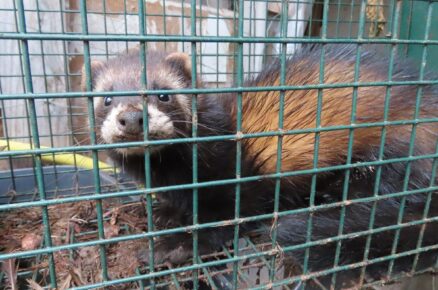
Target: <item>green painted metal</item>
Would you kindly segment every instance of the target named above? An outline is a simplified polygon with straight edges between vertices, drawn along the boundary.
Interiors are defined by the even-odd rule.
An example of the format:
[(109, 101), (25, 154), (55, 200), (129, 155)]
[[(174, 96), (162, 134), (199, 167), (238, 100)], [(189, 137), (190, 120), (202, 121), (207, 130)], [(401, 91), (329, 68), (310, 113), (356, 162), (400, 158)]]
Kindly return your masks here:
[[(391, 87), (387, 86), (386, 88), (384, 106), (384, 113), (383, 120), (386, 121), (388, 120), (388, 116), (390, 100), (391, 96)], [(384, 153), (387, 128), (383, 125), (381, 135), (381, 139), (378, 160), (383, 160)], [(379, 192), (382, 169), (381, 165), (376, 167), (376, 179), (373, 192), (374, 197), (378, 196)], [(395, 53), (396, 53), (396, 46), (393, 46), (391, 50), (390, 57), (388, 72), (388, 80), (392, 79), (393, 70)], [(392, 33), (393, 37), (397, 38), (397, 29), (399, 10), (399, 5), (394, 10), (394, 22), (391, 22)], [(377, 205), (377, 202), (375, 201), (372, 206), (370, 220), (368, 229), (371, 230), (373, 229), (375, 220), (375, 213)], [(368, 261), (369, 249), (370, 249), (372, 234), (367, 237), (364, 254), (364, 261)], [(362, 267), (361, 274), (360, 282), (361, 286), (364, 280), (366, 267)], [(395, 7), (395, 1), (392, 2), (392, 7)]]
[[(387, 35), (376, 39), (366, 36), (368, 25), (377, 24), (366, 19), (367, 0), (322, 1), (322, 19), (311, 14), (309, 25), (321, 24), (321, 36), (288, 37), (288, 22), (300, 17), (288, 14), (289, 8), (296, 1), (275, 1), (282, 6), (276, 20), (279, 26), (279, 36), (251, 37), (245, 34), (245, 21), (271, 21), (273, 17), (256, 18), (252, 10), (245, 10), (245, 0), (230, 1), (235, 12), (232, 17), (220, 17), (220, 0), (213, 7), (200, 0), (181, 1), (181, 9), (185, 15), (178, 15), (166, 7), (169, 1), (163, 0), (163, 13), (152, 14), (143, 0), (137, 0), (138, 12), (127, 11), (127, 0), (123, 2), (123, 18), (138, 16), (138, 34), (130, 34), (126, 25), (123, 34), (110, 34), (106, 17), (103, 24), (103, 33), (89, 33), (88, 15), (112, 15), (106, 1), (102, 0), (103, 12), (88, 11), (86, 0), (79, 0), (80, 8), (74, 11), (80, 16), (80, 32), (66, 32), (64, 20), (61, 16), (62, 32), (53, 33), (43, 32), (39, 21), (36, 31), (27, 32), (26, 13), (35, 11), (40, 21), (40, 13), (60, 12), (42, 7), (37, 1), (35, 7), (26, 7), (24, 0), (12, 0), (17, 27), (15, 31), (0, 32), (0, 40), (16, 40), (20, 45), (20, 62), (22, 69), (23, 92), (3, 92), (0, 84), (0, 103), (2, 108), (9, 100), (25, 100), (27, 104), (27, 116), (10, 116), (3, 113), (2, 120), (27, 119), (30, 135), (10, 137), (10, 130), (4, 125), (4, 136), (8, 140), (27, 138), (35, 147), (30, 150), (0, 152), (0, 159), (8, 161), (11, 177), (15, 175), (13, 160), (31, 155), (39, 199), (0, 205), (0, 212), (30, 208), (41, 208), (42, 213), (44, 244), (42, 248), (10, 253), (0, 253), (0, 260), (36, 257), (39, 261), (47, 255), (50, 288), (57, 288), (54, 254), (67, 250), (72, 255), (79, 248), (95, 246), (99, 248), (102, 280), (76, 289), (91, 289), (134, 282), (142, 289), (156, 289), (171, 284), (178, 289), (183, 288), (183, 283), (192, 280), (193, 289), (200, 288), (201, 275), (215, 289), (222, 289), (210, 269), (231, 264), (232, 287), (237, 289), (242, 281), (250, 283), (251, 277), (240, 267), (244, 261), (255, 259), (262, 261), (268, 271), (269, 281), (264, 285), (258, 285), (250, 289), (270, 289), (278, 285), (289, 289), (304, 289), (307, 282), (323, 275), (331, 275), (331, 289), (336, 287), (338, 272), (354, 268), (361, 268), (361, 287), (373, 286), (365, 282), (365, 270), (368, 265), (388, 261), (388, 277), (395, 280), (403, 276), (393, 274), (395, 259), (407, 256), (414, 256), (410, 274), (422, 273), (417, 268), (420, 254), (438, 249), (438, 245), (423, 246), (423, 237), (426, 225), (438, 221), (438, 217), (429, 217), (432, 195), (438, 188), (434, 182), (438, 165), (438, 140), (434, 154), (414, 156), (414, 146), (417, 126), (425, 123), (438, 122), (438, 118), (420, 119), (419, 114), (423, 85), (438, 85), (438, 79), (425, 79), (427, 68), (438, 68), (438, 35), (433, 23), (438, 17), (438, 3), (431, 1), (403, 1), (389, 0), (380, 8), (387, 12)], [(54, 138), (65, 134), (54, 133), (52, 119), (60, 116), (50, 113), (48, 101), (46, 114), (37, 114), (36, 101), (65, 98), (70, 106), (76, 98), (87, 98), (86, 114), (90, 128), (94, 128), (95, 122), (93, 98), (97, 96), (130, 96), (143, 95), (146, 108), (149, 96), (159, 94), (191, 94), (192, 126), (191, 137), (165, 140), (149, 140), (148, 111), (143, 111), (144, 141), (119, 144), (98, 144), (94, 130), (89, 130), (90, 145), (55, 147)], [(146, 71), (148, 42), (163, 42), (166, 49), (172, 41), (190, 44), (191, 63), (196, 64), (204, 57), (215, 57), (217, 64), (220, 56), (233, 59), (233, 72), (227, 73), (235, 78), (232, 87), (221, 87), (218, 72), (215, 86), (198, 88), (199, 78), (208, 74), (202, 66), (192, 65), (192, 88), (177, 90), (149, 90)], [(113, 41), (140, 44), (140, 59), (143, 64), (140, 90), (117, 92), (91, 92), (91, 59), (97, 56), (112, 57), (107, 52)], [(48, 197), (44, 177), (41, 156), (48, 154), (52, 156), (65, 152), (90, 153), (94, 163), (93, 178), (95, 192), (86, 195), (64, 196), (54, 199)], [(98, 165), (99, 152), (108, 149), (135, 147), (145, 147), (145, 188), (119, 190), (114, 192), (103, 193)], [(71, 235), (69, 244), (52, 245), (48, 206), (75, 202), (94, 201), (96, 205), (97, 240), (78, 241)], [(151, 172), (150, 149), (154, 146), (186, 142), (192, 149), (192, 183), (158, 187), (152, 183)], [(198, 137), (198, 95), (219, 93), (235, 93), (237, 101), (236, 134)], [(104, 224), (109, 219), (103, 215), (102, 203), (109, 198), (137, 197), (146, 199), (147, 228), (145, 232), (113, 237), (105, 237)], [(236, 145), (235, 178), (200, 182), (198, 178), (198, 143), (233, 139)], [(242, 133), (242, 108), (244, 93), (279, 91), (278, 129), (270, 132)], [(153, 220), (153, 195), (172, 190), (187, 190), (192, 192), (193, 204), (193, 219), (191, 225), (170, 229), (155, 230)], [(296, 44), (323, 44), (320, 57), (319, 80), (317, 84), (296, 86), (287, 84), (286, 75), (287, 45)], [(137, 269), (135, 276), (116, 279), (109, 276), (106, 250), (113, 244), (138, 239), (148, 239), (148, 269)], [(262, 56), (264, 64), (275, 56), (281, 61), (279, 86), (257, 87), (245, 87), (245, 74), (252, 74), (244, 64), (245, 58), (256, 54), (245, 54), (245, 46), (258, 44), (280, 44), (280, 53), (264, 52)], [(242, 177), (242, 139), (277, 137), (276, 173)], [(199, 223), (198, 189), (223, 185), (235, 185), (234, 216), (231, 220)], [(351, 83), (324, 84), (325, 50), (324, 43), (357, 43), (354, 79)], [(318, 90), (315, 127), (307, 129), (284, 130), (285, 92), (295, 90)], [(183, 233), (192, 235), (193, 263), (187, 266), (164, 270), (157, 268), (154, 259), (155, 239)], [(282, 172), (283, 140), (285, 136), (304, 133), (315, 134), (313, 168), (291, 172)], [(262, 179), (271, 179), (275, 183), (274, 206), (271, 213), (246, 217), (241, 216), (241, 186)], [(333, 88), (353, 88), (350, 125), (322, 127), (321, 118), (325, 90)], [(378, 43), (388, 47), (390, 54), (388, 81), (372, 82), (360, 82), (360, 56), (363, 44)], [(348, 129), (349, 138), (346, 164), (321, 168), (318, 164), (320, 133)], [(281, 180), (285, 177), (312, 174), (309, 207), (284, 211), (280, 211)], [(382, 122), (355, 123), (359, 88), (385, 86), (384, 114)], [(224, 257), (219, 260), (206, 260), (198, 254), (199, 232), (226, 226), (234, 228), (232, 247), (223, 247)], [(278, 218), (299, 213), (309, 213), (305, 243), (281, 248), (277, 244)], [(381, 138), (377, 161), (358, 163), (352, 161), (355, 129), (381, 126)], [(417, 85), (416, 108), (411, 120), (388, 121), (391, 87)], [(315, 202), (318, 173), (339, 171), (344, 173), (342, 201), (318, 206)], [(387, 126), (412, 126), (408, 157), (383, 159)], [(313, 212), (331, 208), (342, 208), (337, 236), (321, 240), (312, 240)], [(373, 196), (348, 200), (349, 182), (352, 169), (369, 166), (377, 168)], [(343, 230), (347, 204), (373, 203), (368, 229), (346, 235)], [(403, 191), (379, 196), (382, 166), (391, 163), (407, 163)], [(316, 273), (309, 272), (308, 262), (312, 247), (336, 241), (336, 251), (332, 268)], [(243, 224), (257, 221), (272, 221), (271, 242), (261, 251), (249, 238), (241, 236), (240, 228)], [(376, 229), (374, 224), (377, 201), (398, 197), (401, 201), (397, 224)], [(304, 263), (301, 275), (290, 277), (277, 277), (278, 254), (305, 249)], [(411, 163), (423, 159), (433, 159), (432, 179), (429, 188), (408, 190)], [(396, 53), (404, 53), (418, 63), (420, 75), (416, 81), (392, 81), (393, 67)], [(168, 19), (182, 16), (182, 31), (190, 24), (190, 33), (186, 35), (156, 35), (147, 32), (147, 17), (162, 17), (164, 32), (169, 30)], [(359, 236), (366, 237), (363, 261), (348, 265), (342, 265), (340, 259), (343, 242)], [(386, 231), (394, 231), (394, 241), (391, 255), (374, 259), (368, 259), (372, 236)], [(60, 55), (44, 51), (43, 41), (62, 41), (65, 74), (47, 74), (45, 58)], [(86, 92), (72, 92), (71, 75), (67, 57), (84, 55)], [(414, 194), (425, 194), (427, 198), (421, 221), (403, 222), (405, 199)], [(401, 230), (414, 225), (422, 226), (415, 250), (401, 253), (396, 252)], [(218, 21), (222, 18), (235, 23), (235, 30), (233, 36), (219, 36), (219, 23), (216, 28), (216, 36), (206, 36), (202, 33), (206, 24), (199, 20)], [(47, 77), (60, 77), (65, 79), (65, 93), (50, 92)], [(221, 44), (226, 43), (235, 47), (234, 51), (222, 54), (206, 51), (201, 47), (203, 43), (214, 43), (218, 52)], [(69, 41), (83, 42), (83, 53), (66, 53)], [(43, 72), (32, 73), (32, 56), (42, 56)], [(45, 92), (34, 92), (33, 77), (44, 77)], [(49, 119), (49, 134), (42, 134), (38, 127), (38, 117)], [(105, 52), (91, 53), (90, 42), (105, 42)], [(41, 53), (29, 51), (30, 41), (38, 41)], [(53, 148), (40, 148), (41, 138), (49, 138)], [(242, 237), (253, 251), (249, 253), (241, 249)], [(69, 110), (69, 121), (72, 127), (72, 119), (81, 115)], [(30, 271), (19, 275), (36, 277), (38, 273)], [(4, 80), (18, 76), (9, 74), (0, 76)], [(198, 10), (211, 9), (212, 13), (205, 15)], [(62, 13), (73, 12), (64, 8), (59, 0)], [(192, 275), (181, 280), (182, 272)], [(80, 165), (75, 162), (76, 172), (80, 172)], [(162, 277), (168, 277), (168, 282), (163, 282)], [(64, 135), (73, 138), (70, 131)], [(343, 25), (349, 25), (343, 33)], [(257, 0), (265, 3), (268, 8), (268, 1)], [(0, 281), (5, 273), (0, 272)], [(186, 4), (191, 8), (185, 12)], [(10, 11), (1, 7), (0, 11)], [(55, 175), (59, 172), (55, 165)]]
[[(272, 242), (272, 248), (273, 250), (278, 247), (277, 242), (278, 216), (279, 207), (280, 199), (280, 192), (281, 178), (277, 178), (275, 181), (274, 204), (273, 212), (274, 218), (272, 226), (271, 236)], [(286, 60), (287, 44), (283, 43), (281, 48), (280, 63), (281, 61), (280, 74), (280, 85), (284, 85), (286, 82)], [(280, 91), (279, 100), (278, 125), (278, 131), (280, 132), (284, 130), (284, 111), (285, 91)], [(280, 33), (282, 37), (287, 36), (288, 10), (288, 2), (286, 2), (285, 5), (282, 5), (282, 10), (280, 22), (281, 22)], [(280, 173), (281, 171), (283, 144), (283, 135), (279, 135), (277, 139), (277, 152), (276, 169), (276, 173)], [(271, 259), (270, 270), (270, 283), (273, 283), (274, 281), (276, 269), (276, 260), (274, 255)]]
[[(358, 38), (362, 38), (364, 33), (365, 17), (364, 13), (366, 5), (366, 1), (362, 1), (361, 3)], [(354, 124), (356, 120), (356, 115), (358, 88), (353, 88), (352, 102), (351, 111), (350, 123)], [(349, 129), (349, 137), (347, 157), (346, 164), (351, 164), (353, 151), (354, 129)], [(354, 80), (356, 83), (359, 79), (360, 59), (361, 50), (361, 46), (359, 44), (356, 49), (356, 57), (354, 71)], [(346, 169), (343, 187), (342, 200), (345, 201), (348, 199), (349, 184), (351, 171)], [(338, 235), (342, 235), (344, 225), (346, 210), (345, 205), (341, 209), (339, 229), (338, 230)], [(342, 244), (340, 240), (337, 244), (334, 262), (334, 267), (338, 267), (341, 251)], [(334, 273), (332, 277), (331, 283), (331, 287), (334, 288), (336, 284), (336, 273)]]
[[(426, 19), (426, 24), (424, 34), (424, 39), (428, 40), (431, 27), (433, 10), (434, 5), (429, 1)], [(424, 46), (422, 49), (422, 54), (420, 66), (419, 76), (419, 80), (424, 79), (425, 73), (425, 69), (428, 57), (428, 46)], [(421, 101), (423, 90), (423, 86), (418, 86), (416, 94), (416, 98), (415, 109), (413, 117), (415, 119), (419, 117), (419, 113), (420, 109)], [(412, 125), (411, 137), (410, 138), (409, 151), (408, 155), (411, 156), (414, 154), (414, 148), (416, 133), (417, 125)], [(406, 170), (403, 187), (405, 191), (408, 187), (411, 169), (412, 162), (408, 161), (406, 166)], [(399, 224), (403, 222), (404, 210), (406, 203), (406, 197), (403, 197), (400, 204), (400, 208), (398, 217), (397, 222)], [(396, 231), (391, 252), (392, 256), (396, 253), (400, 235), (400, 230), (396, 230)], [(394, 265), (394, 258), (390, 262), (388, 269), (388, 277), (391, 277)]]
[[(31, 65), (29, 55), (28, 41), (24, 39), (21, 42), (22, 69), (24, 73), (25, 87), (26, 92), (33, 93), (33, 87), (31, 71)], [(37, 116), (35, 106), (35, 100), (29, 99), (27, 102), (31, 127), (33, 145), (36, 149), (40, 147), (40, 141), (38, 135), (39, 134), (37, 120)], [(35, 172), (37, 183), (40, 200), (44, 201), (46, 198), (44, 179), (42, 169), (41, 155), (35, 154), (33, 159), (35, 166)], [(42, 206), (42, 214), (44, 229), (44, 245), (48, 248), (52, 247), (50, 224), (47, 206)], [(18, 24), (18, 30), (22, 33), (26, 33), (26, 22), (24, 6), (22, 1), (17, 1), (17, 10), (19, 19)], [(57, 287), (55, 267), (53, 254), (49, 253), (50, 285), (55, 288)]]
[[(197, 138), (198, 122), (197, 99), (197, 94), (196, 92), (192, 94), (191, 102), (192, 122), (192, 138)], [(192, 145), (192, 179), (193, 183), (198, 183), (198, 145), (194, 142)], [(197, 25), (196, 21), (197, 9), (197, 0), (191, 0), (191, 14), (190, 18), (191, 24), (191, 36), (195, 37), (197, 33), (196, 29)], [(192, 207), (193, 213), (193, 224), (194, 226), (198, 225), (198, 188), (192, 188), (193, 205)], [(195, 264), (199, 261), (198, 244), (198, 231), (194, 230), (192, 233), (193, 237), (193, 263)], [(197, 43), (193, 40), (191, 43), (191, 63), (196, 64), (197, 62)], [(197, 67), (196, 65), (192, 65), (191, 78), (192, 82), (191, 87), (196, 89), (197, 85)], [(199, 287), (198, 271), (194, 269), (193, 274), (193, 287), (195, 290)]]
[[(86, 79), (86, 89), (91, 92), (92, 89), (92, 77), (89, 42), (84, 41), (84, 60)], [(90, 127), (90, 139), (91, 145), (97, 144), (95, 129), (94, 102), (92, 97), (88, 97), (87, 100), (88, 119)], [(93, 169), (94, 167), (93, 174), (96, 194), (101, 194), (100, 179), (99, 168), (98, 151), (92, 148)], [(98, 222), (98, 233), (99, 239), (105, 239), (104, 226), (103, 222), (102, 201), (96, 201), (96, 207)], [(104, 281), (108, 280), (108, 270), (106, 254), (104, 244), (99, 246), (100, 259), (102, 270), (102, 276)], [(88, 25), (86, 0), (81, 0), (80, 5), (82, 31), (86, 36), (88, 33)]]
[[(234, 65), (236, 68), (236, 74), (237, 80), (236, 85), (240, 88), (243, 84), (243, 44), (239, 42), (237, 49), (237, 56), (234, 60)], [(242, 92), (237, 92), (237, 107), (236, 118), (237, 122), (236, 127), (236, 136), (242, 135)], [(240, 181), (241, 175), (241, 157), (242, 151), (241, 140), (238, 136), (236, 139), (236, 167), (235, 171), (236, 179)], [(239, 7), (239, 15), (238, 24), (237, 28), (239, 37), (243, 37), (243, 21), (242, 17), (244, 16), (243, 1), (240, 0), (233, 3)], [(241, 188), (240, 183), (236, 183), (235, 192), (235, 219), (239, 219), (240, 215), (240, 192)], [(239, 254), (239, 224), (236, 224), (234, 228), (233, 248), (234, 258), (237, 258)], [(237, 261), (233, 265), (233, 285), (236, 289), (238, 282), (238, 265)]]
[[(438, 2), (434, 1), (415, 1), (404, 0), (402, 3), (400, 34), (400, 39), (413, 40), (419, 39), (426, 40), (438, 40), (438, 30), (435, 28), (438, 17)], [(399, 53), (413, 59), (420, 70), (421, 64), (421, 60), (423, 56), (423, 45), (413, 44), (400, 45)], [(436, 59), (438, 56), (438, 46), (430, 46), (428, 49), (428, 59)], [(434, 61), (428, 61), (426, 69), (438, 71), (438, 62)], [(427, 29), (428, 14), (431, 13), (432, 29)]]

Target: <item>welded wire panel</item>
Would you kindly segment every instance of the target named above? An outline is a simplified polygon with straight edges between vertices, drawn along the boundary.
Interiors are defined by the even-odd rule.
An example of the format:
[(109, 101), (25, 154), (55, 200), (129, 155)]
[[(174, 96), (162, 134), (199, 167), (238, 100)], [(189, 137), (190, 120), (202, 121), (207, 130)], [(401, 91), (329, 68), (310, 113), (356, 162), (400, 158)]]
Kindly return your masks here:
[[(284, 1), (246, 0), (146, 0), (97, 1), (75, 0), (5, 0), (0, 2), (0, 233), (0, 288), (22, 289), (96, 289), (316, 289), (367, 288), (401, 280), (405, 288), (417, 282), (408, 278), (418, 274), (427, 286), (438, 265), (438, 244), (430, 242), (430, 229), (437, 223), (436, 208), (438, 153), (437, 132), (429, 132), (438, 118), (424, 115), (422, 109), (430, 98), (430, 87), (438, 85), (438, 79), (433, 71), (438, 60), (438, 36), (434, 28), (438, 7), (437, 1), (359, 0), (304, 0)], [(114, 143), (106, 142), (100, 131), (105, 122), (97, 109), (105, 102), (117, 99), (129, 100), (141, 96), (141, 138)], [(154, 137), (150, 106), (158, 96), (186, 99), (187, 134), (166, 139)], [(155, 60), (149, 56), (156, 51), (164, 53), (184, 52), (190, 64), (187, 87), (158, 86), (155, 79), (161, 68), (151, 72)], [(185, 157), (187, 182), (175, 182), (172, 174), (165, 183), (156, 182), (157, 154), (162, 149), (180, 145), (189, 153)], [(211, 129), (200, 121), (206, 113), (203, 101), (204, 96), (212, 96), (217, 100), (233, 100), (233, 108), (223, 117), (232, 119), (232, 129), (206, 134)], [(134, 85), (119, 84), (118, 80), (135, 71), (137, 67), (126, 61), (128, 69), (111, 75), (110, 88), (96, 85), (97, 73), (115, 57), (133, 51), (139, 68)], [(246, 150), (253, 144), (272, 144), (271, 170), (248, 175)], [(217, 178), (205, 177), (205, 173), (221, 164), (206, 164), (205, 147), (212, 151), (222, 142), (231, 145), (230, 171)], [(275, 112), (263, 130), (253, 130), (264, 116), (260, 115), (253, 128), (247, 118), (249, 99), (272, 100), (273, 95), (276, 101), (264, 105)], [(176, 222), (157, 219), (163, 210), (160, 197), (169, 197), (170, 192), (189, 202), (176, 201), (176, 208), (190, 208)], [(309, 157), (305, 166), (292, 170), (287, 169), (290, 141), (302, 139)], [(292, 180), (308, 179), (304, 206), (291, 206), (285, 196)], [(385, 56), (383, 78), (370, 78), (367, 74), (370, 45)], [(414, 92), (409, 116), (394, 119), (395, 92)], [(335, 93), (339, 91), (348, 109), (347, 119), (336, 116), (330, 119), (328, 109)], [(359, 158), (357, 140), (373, 129), (373, 158)], [(185, 260), (173, 263), (160, 257), (163, 240), (176, 243), (170, 254), (190, 252)], [(291, 127), (287, 119), (308, 104), (312, 122)], [(251, 194), (260, 190), (260, 184), (266, 187), (265, 201), (271, 208), (248, 212), (248, 203), (259, 202), (260, 197)], [(314, 64), (291, 67), (291, 60), (303, 51), (313, 51)], [(396, 132), (403, 135), (405, 153), (392, 156), (390, 139)], [(326, 162), (327, 142), (333, 138), (336, 149), (343, 154), (342, 162)], [(369, 90), (376, 91), (374, 111), (380, 113), (377, 119), (362, 110)], [(415, 79), (407, 76), (397, 66), (398, 60), (410, 57), (409, 65), (418, 69)], [(228, 236), (214, 251), (204, 252), (205, 237)], [(398, 168), (401, 178), (391, 189), (386, 188), (389, 165)], [(319, 221), (327, 219), (327, 212), (337, 217), (329, 226), (336, 228), (332, 235), (323, 234)], [(396, 205), (393, 220), (382, 222), (382, 206), (385, 202)], [(132, 163), (139, 162), (133, 173), (113, 159), (115, 151)], [(428, 178), (426, 186), (419, 186), (414, 180), (419, 164), (427, 164), (422, 174)], [(222, 192), (225, 199), (213, 201), (211, 208), (203, 208), (210, 192)], [(299, 237), (300, 243), (284, 242), (288, 223), (295, 226), (289, 231)], [(349, 246), (355, 243), (361, 259), (347, 260)], [(309, 96), (314, 97), (291, 111), (289, 101)], [(384, 241), (389, 236), (387, 254), (379, 256), (374, 253)], [(205, 219), (205, 214), (223, 209), (227, 217)], [(414, 214), (408, 208), (415, 200), (422, 200), (422, 209)], [(358, 188), (357, 181), (373, 176), (372, 186)], [(337, 176), (327, 189), (321, 181), (323, 176)], [(351, 229), (350, 224), (353, 219), (361, 219), (362, 227)], [(426, 153), (417, 150), (424, 143), (432, 144)], [(352, 286), (346, 282), (352, 272), (357, 278)], [(348, 56), (341, 46), (353, 44)], [(426, 131), (436, 140), (420, 139)], [(369, 272), (377, 264), (382, 270), (378, 274)], [(131, 159), (128, 155), (139, 148), (142, 152)], [(407, 235), (411, 247), (402, 251)], [(332, 54), (337, 55), (339, 63), (333, 63)], [(333, 77), (339, 64), (343, 69)], [(179, 244), (180, 236), (189, 237)], [(320, 249), (329, 249), (320, 257)], [(164, 73), (162, 79), (172, 79)]]

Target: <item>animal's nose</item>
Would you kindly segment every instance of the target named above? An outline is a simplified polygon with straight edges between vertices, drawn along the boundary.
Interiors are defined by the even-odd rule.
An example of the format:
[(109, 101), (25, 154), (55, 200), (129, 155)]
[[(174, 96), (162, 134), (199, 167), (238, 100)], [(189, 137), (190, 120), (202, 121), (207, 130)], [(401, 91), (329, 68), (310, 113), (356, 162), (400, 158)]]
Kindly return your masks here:
[(120, 130), (126, 133), (131, 134), (137, 134), (142, 132), (143, 128), (143, 115), (142, 111), (125, 111), (127, 112), (123, 112), (118, 115), (117, 125)]

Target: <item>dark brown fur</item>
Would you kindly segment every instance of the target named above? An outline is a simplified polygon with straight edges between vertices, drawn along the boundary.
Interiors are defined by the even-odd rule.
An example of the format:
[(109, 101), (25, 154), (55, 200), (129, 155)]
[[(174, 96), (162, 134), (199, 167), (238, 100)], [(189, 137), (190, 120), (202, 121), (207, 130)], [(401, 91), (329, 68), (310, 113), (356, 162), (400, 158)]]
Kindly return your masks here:
[[(192, 183), (192, 146), (187, 144), (173, 144), (151, 155), (152, 183), (153, 187)], [(236, 133), (236, 94), (217, 95), (198, 95), (199, 137)], [(236, 143), (232, 141), (202, 142), (198, 144), (198, 182), (235, 178)], [(280, 92), (263, 92), (243, 93), (242, 132), (247, 133), (277, 131)], [(407, 162), (385, 164), (381, 166), (381, 181), (377, 192), (381, 195), (424, 188), (431, 184), (432, 159), (411, 161), (408, 183), (404, 184)], [(347, 205), (342, 233), (348, 234), (368, 230), (371, 208), (375, 205), (376, 216), (374, 228), (396, 225), (402, 199), (397, 196), (374, 202)], [(173, 89), (191, 86), (190, 70), (187, 56), (175, 54), (166, 61), (167, 55), (151, 52), (148, 58), (148, 86), (152, 89)], [(276, 173), (278, 137), (242, 139), (242, 177)], [(318, 90), (291, 90), (285, 92), (284, 130), (309, 129), (316, 126)], [(153, 212), (158, 229), (192, 225), (192, 189), (157, 194), (161, 204)], [(223, 185), (199, 189), (199, 223), (234, 219), (235, 185)], [(314, 168), (315, 133), (283, 135), (282, 146), (281, 172)], [(353, 87), (322, 89), (321, 127), (351, 125)], [(94, 85), (106, 77), (111, 80), (113, 90), (140, 90), (139, 78), (126, 76), (128, 71), (140, 74), (141, 66), (136, 52), (110, 61), (93, 72)], [(273, 212), (275, 180), (260, 177), (258, 181), (241, 183), (240, 217)], [(329, 84), (354, 82), (355, 46), (327, 45), (325, 57), (324, 83)], [(286, 62), (286, 85), (301, 85), (318, 84), (319, 74), (320, 46), (312, 49), (305, 48)], [(358, 88), (354, 124), (384, 122), (385, 87), (368, 86)], [(319, 138), (318, 167), (341, 165), (348, 161), (349, 129), (321, 132)], [(309, 207), (312, 175), (299, 175), (282, 178), (280, 186), (280, 210)], [(382, 126), (355, 129), (351, 164), (379, 160)], [(391, 86), (388, 121), (412, 120), (414, 116), (417, 86)], [(325, 172), (317, 175), (314, 204), (319, 205), (342, 200), (346, 170)], [(189, 233), (158, 239), (156, 260), (167, 260), (173, 263), (185, 262), (192, 254), (192, 237)], [(278, 222), (278, 241), (282, 247), (305, 243), (309, 213), (282, 216)], [(409, 156), (409, 142), (413, 130), (411, 124), (386, 126), (385, 148), (382, 160)], [(313, 214), (311, 241), (338, 236), (341, 207), (319, 210)], [(372, 196), (378, 166), (359, 167), (351, 170), (347, 200)], [(387, 80), (388, 60), (368, 49), (361, 53), (358, 83)], [(438, 122), (417, 124), (413, 156), (435, 153), (438, 131)], [(220, 227), (199, 231), (199, 250), (201, 254), (213, 251), (232, 239), (233, 227)], [(332, 242), (310, 248), (309, 266), (312, 271), (327, 269), (333, 266), (336, 244)], [(340, 259), (341, 266), (363, 260), (366, 235), (343, 240)], [(182, 120), (192, 120), (178, 104), (161, 104), (151, 95), (148, 101), (155, 102), (163, 112), (167, 112), (179, 129), (178, 137), (192, 136), (190, 122), (177, 123)], [(395, 231), (391, 230), (373, 235), (368, 259), (390, 255)], [(436, 88), (424, 86), (418, 118), (436, 118), (438, 114), (438, 96)], [(403, 223), (422, 219), (427, 193), (407, 195)], [(274, 62), (255, 78), (246, 82), (245, 86), (258, 87), (279, 85), (280, 63)], [(141, 179), (145, 176), (143, 156), (123, 156), (111, 151), (111, 157), (132, 175)], [(398, 253), (415, 249), (420, 226), (409, 226), (402, 229), (397, 249)], [(406, 62), (395, 61), (393, 81), (418, 80), (418, 73)], [(262, 238), (269, 240), (272, 220), (253, 223), (242, 223), (241, 234), (257, 229), (267, 228)], [(426, 224), (422, 246), (436, 244), (438, 227), (436, 222)], [(388, 261), (367, 266), (367, 275), (381, 279), (388, 266)], [(356, 282), (358, 271), (345, 271), (338, 274), (339, 280), (335, 288), (341, 288), (341, 282)], [(396, 261), (395, 271), (410, 270), (414, 254)], [(436, 259), (436, 250), (420, 256), (419, 267), (431, 266)], [(304, 250), (298, 250), (286, 253), (295, 263), (303, 264)], [(433, 192), (429, 218), (437, 215), (436, 193)], [(118, 102), (137, 104), (142, 101), (141, 97), (120, 98)], [(96, 107), (96, 114), (101, 125), (107, 113), (102, 107)], [(331, 276), (327, 275), (322, 281), (328, 285)], [(185, 82), (176, 82), (175, 78), (183, 78)], [(191, 106), (189, 95), (187, 106)], [(162, 70), (167, 72), (163, 78)]]

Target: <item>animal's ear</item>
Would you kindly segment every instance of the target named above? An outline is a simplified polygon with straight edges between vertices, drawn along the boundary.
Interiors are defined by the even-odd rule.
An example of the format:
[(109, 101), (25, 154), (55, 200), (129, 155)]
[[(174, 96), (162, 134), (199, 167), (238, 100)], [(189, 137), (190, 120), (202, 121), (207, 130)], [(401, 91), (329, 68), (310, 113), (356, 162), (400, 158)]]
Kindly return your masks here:
[(179, 52), (169, 54), (165, 59), (165, 62), (170, 66), (172, 70), (176, 72), (181, 74), (183, 76), (188, 80), (191, 80), (191, 69), (192, 71), (190, 58), (188, 54)]
[[(91, 89), (93, 90), (95, 86), (95, 82), (97, 77), (102, 71), (104, 67), (105, 63), (102, 61), (95, 60), (90, 62), (91, 70)], [(86, 73), (85, 64), (84, 64), (81, 71), (81, 87), (82, 91), (87, 91)]]

